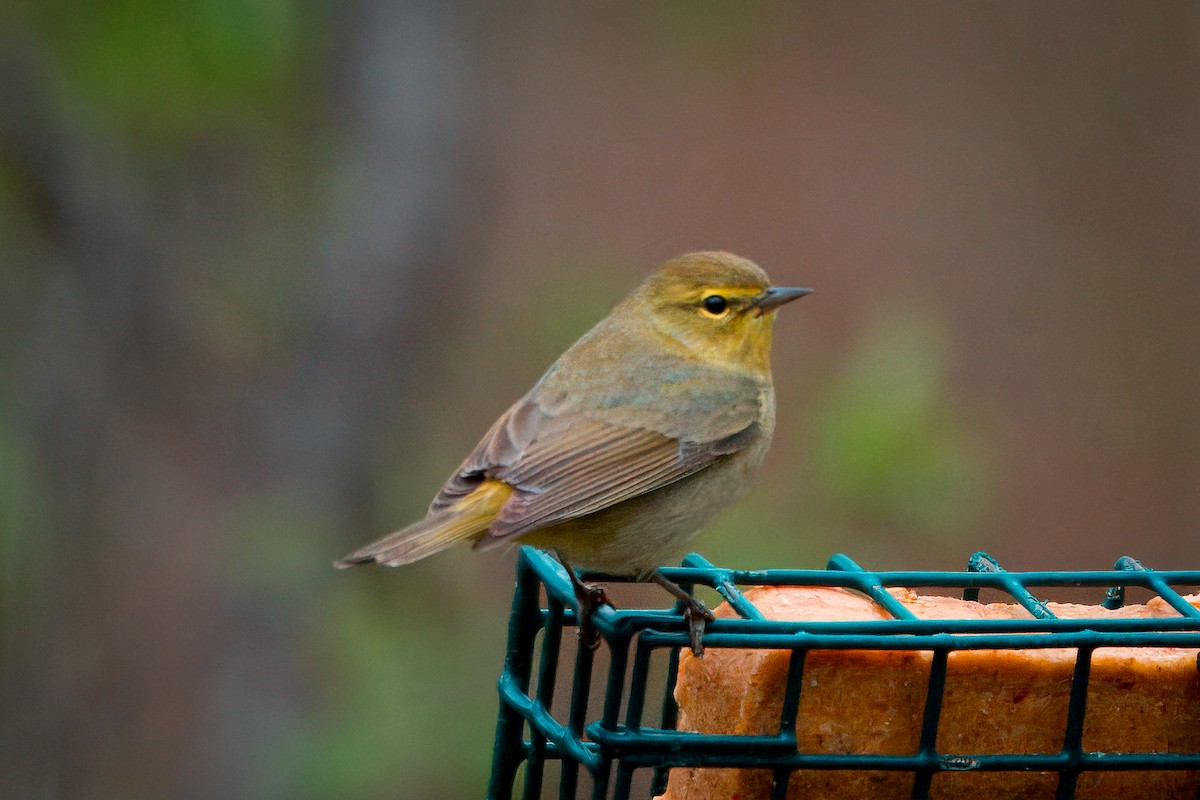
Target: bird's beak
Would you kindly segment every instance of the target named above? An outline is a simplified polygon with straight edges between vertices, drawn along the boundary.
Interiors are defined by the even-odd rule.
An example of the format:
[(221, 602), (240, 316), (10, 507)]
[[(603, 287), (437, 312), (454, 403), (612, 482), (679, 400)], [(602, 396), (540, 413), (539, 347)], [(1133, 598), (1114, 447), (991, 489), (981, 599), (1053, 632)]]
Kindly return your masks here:
[(756, 298), (752, 304), (762, 312), (768, 311), (787, 303), (812, 293), (812, 288), (784, 287), (771, 287)]

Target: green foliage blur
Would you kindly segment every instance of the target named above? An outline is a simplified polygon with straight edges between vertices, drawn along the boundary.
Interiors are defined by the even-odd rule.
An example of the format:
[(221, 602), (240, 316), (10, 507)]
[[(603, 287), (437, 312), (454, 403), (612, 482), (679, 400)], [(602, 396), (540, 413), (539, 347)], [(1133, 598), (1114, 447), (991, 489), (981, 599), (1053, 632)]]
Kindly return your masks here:
[(152, 0), (117, 0), (111, 2), (83, 5), (65, 2), (27, 3), (20, 13), (46, 53), (52, 99), (64, 103), (63, 110), (105, 115), (100, 125), (113, 125), (112, 131), (139, 148), (175, 150), (194, 144), (195, 137), (211, 133), (224, 134), (276, 123), (302, 100), (300, 78), (319, 18), (301, 4), (277, 0), (249, 3), (220, 0), (179, 4)]

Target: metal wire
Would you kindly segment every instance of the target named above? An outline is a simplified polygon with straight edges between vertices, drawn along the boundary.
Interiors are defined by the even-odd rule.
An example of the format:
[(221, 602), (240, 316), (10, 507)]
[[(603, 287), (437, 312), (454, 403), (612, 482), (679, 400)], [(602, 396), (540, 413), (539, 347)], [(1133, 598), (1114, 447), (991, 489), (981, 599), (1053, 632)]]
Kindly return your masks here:
[[(603, 698), (597, 710), (589, 706), (597, 655), (570, 635), (564, 639), (575, 650), (571, 690), (565, 721), (552, 714), (564, 641), (563, 628), (577, 626), (576, 600), (569, 579), (556, 559), (527, 546), (520, 551), (505, 666), (499, 682), (500, 704), (488, 798), (511, 800), (522, 766), (524, 799), (542, 798), (546, 762), (560, 760), (559, 799), (579, 798), (581, 772), (588, 776), (593, 800), (629, 800), (637, 770), (651, 769), (650, 792), (664, 791), (668, 772), (673, 767), (741, 767), (773, 770), (772, 798), (785, 798), (794, 770), (886, 770), (912, 773), (914, 798), (928, 798), (933, 779), (939, 772), (1015, 770), (1058, 773), (1056, 798), (1071, 800), (1080, 773), (1101, 770), (1200, 770), (1200, 753), (1110, 753), (1085, 751), (1083, 737), (1092, 653), (1102, 647), (1200, 647), (1200, 613), (1175, 588), (1200, 586), (1200, 571), (1153, 571), (1131, 558), (1121, 558), (1111, 572), (1007, 572), (986, 553), (972, 555), (966, 572), (869, 572), (844, 555), (834, 555), (826, 569), (745, 571), (721, 568), (694, 554), (662, 574), (689, 591), (703, 585), (715, 590), (740, 616), (710, 622), (704, 637), (705, 647), (791, 650), (777, 735), (720, 735), (678, 731), (674, 694), (681, 648), (688, 646), (688, 630), (677, 603), (674, 609), (616, 609), (603, 605), (593, 617), (603, 641)], [(1060, 751), (1052, 753), (942, 754), (936, 746), (949, 654), (956, 651), (1037, 649), (1070, 648), (1077, 651)], [(797, 721), (806, 655), (813, 650), (925, 651), (932, 654), (917, 752), (907, 755), (810, 753), (798, 750)], [(892, 618), (849, 622), (792, 622), (766, 619), (741, 590), (743, 586), (842, 587), (867, 596)], [(977, 599), (981, 588), (1000, 592), (1030, 611), (1030, 619), (920, 620), (888, 593), (888, 587), (958, 588), (966, 599)], [(1104, 608), (1120, 608), (1128, 585), (1147, 589), (1177, 611), (1179, 617), (1058, 619), (1032, 590), (1062, 587), (1105, 587)], [(659, 726), (647, 726), (644, 719), (656, 652), (666, 651)], [(537, 666), (536, 692), (529, 694), (535, 662)], [(535, 661), (537, 634), (542, 633), (539, 656)]]

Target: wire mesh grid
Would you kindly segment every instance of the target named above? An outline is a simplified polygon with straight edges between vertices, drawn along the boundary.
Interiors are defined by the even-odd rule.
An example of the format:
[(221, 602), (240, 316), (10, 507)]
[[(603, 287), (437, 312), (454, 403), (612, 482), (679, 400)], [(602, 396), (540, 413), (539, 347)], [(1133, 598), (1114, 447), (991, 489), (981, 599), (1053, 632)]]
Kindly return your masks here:
[[(592, 797), (625, 800), (633, 795), (635, 773), (651, 775), (638, 797), (662, 794), (670, 769), (681, 767), (734, 767), (772, 770), (771, 798), (785, 798), (795, 770), (880, 770), (910, 773), (913, 798), (929, 798), (934, 777), (945, 772), (1016, 771), (1057, 774), (1055, 798), (1075, 798), (1077, 778), (1086, 772), (1125, 770), (1200, 770), (1200, 752), (1097, 752), (1084, 749), (1083, 733), (1093, 652), (1099, 648), (1200, 648), (1200, 613), (1176, 588), (1200, 586), (1200, 571), (1155, 571), (1126, 556), (1109, 572), (1006, 572), (987, 554), (974, 554), (966, 572), (869, 572), (842, 554), (831, 558), (826, 569), (743, 571), (719, 568), (695, 553), (662, 574), (690, 591), (705, 585), (719, 594), (739, 615), (710, 623), (704, 637), (705, 649), (746, 648), (790, 651), (777, 735), (718, 735), (676, 730), (678, 711), (674, 698), (681, 648), (688, 646), (687, 625), (678, 609), (600, 608), (593, 619), (603, 641), (598, 655), (563, 630), (577, 626), (574, 592), (565, 571), (553, 557), (527, 546), (520, 553), (505, 666), (499, 682), (500, 702), (488, 798)], [(960, 754), (939, 752), (937, 743), (949, 657), (954, 651), (1043, 649), (1068, 647), (1076, 652), (1060, 749), (1056, 752)], [(797, 728), (806, 656), (816, 650), (920, 651), (931, 654), (917, 749), (909, 755), (807, 752), (798, 747)], [(790, 622), (767, 619), (741, 589), (752, 586), (841, 587), (868, 597), (890, 618), (864, 621)], [(1030, 615), (1023, 619), (919, 619), (887, 590), (891, 587), (922, 587), (959, 592), (964, 600), (978, 600), (981, 589), (1021, 605)], [(1127, 586), (1165, 601), (1179, 616), (1061, 619), (1034, 592), (1093, 589), (1105, 609), (1122, 607)], [(657, 725), (646, 722), (648, 697), (661, 692)], [(563, 703), (559, 671), (569, 672), (570, 691)], [(1199, 707), (1192, 712), (1191, 725), (1200, 725)]]

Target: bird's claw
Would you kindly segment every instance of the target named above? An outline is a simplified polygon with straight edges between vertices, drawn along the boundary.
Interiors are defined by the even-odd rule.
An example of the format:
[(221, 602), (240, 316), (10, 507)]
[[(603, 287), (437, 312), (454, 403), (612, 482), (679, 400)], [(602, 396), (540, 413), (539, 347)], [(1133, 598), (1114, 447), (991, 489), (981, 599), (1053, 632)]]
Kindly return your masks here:
[(715, 616), (702, 601), (693, 597), (688, 601), (683, 602), (682, 612), (688, 626), (690, 648), (694, 656), (698, 658), (702, 657), (704, 653), (702, 638), (706, 628), (706, 624), (715, 620)]
[(597, 609), (602, 605), (612, 605), (603, 586), (584, 582), (561, 554), (556, 551), (552, 551), (568, 575), (575, 595), (577, 607), (576, 611), (577, 635), (582, 644), (590, 650), (596, 650), (600, 642), (600, 633), (594, 623), (593, 617)]
[(579, 603), (579, 617), (577, 631), (580, 640), (589, 650), (596, 650), (600, 643), (600, 634), (594, 623), (593, 617), (597, 609), (602, 605), (611, 605), (603, 585), (580, 583), (576, 588), (576, 596)]

